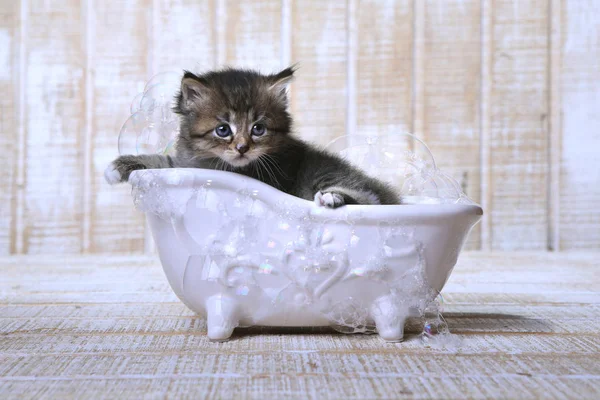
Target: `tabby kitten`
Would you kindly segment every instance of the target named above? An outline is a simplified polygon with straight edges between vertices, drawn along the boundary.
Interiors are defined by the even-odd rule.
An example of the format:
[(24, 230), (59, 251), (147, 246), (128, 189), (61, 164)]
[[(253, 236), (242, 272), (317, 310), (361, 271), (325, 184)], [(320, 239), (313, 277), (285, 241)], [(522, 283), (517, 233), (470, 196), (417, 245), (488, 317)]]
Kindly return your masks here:
[(319, 149), (292, 136), (292, 119), (288, 111), (287, 88), (293, 77), (294, 69), (288, 68), (276, 74), (264, 75), (251, 70), (228, 69), (210, 72), (200, 75), (184, 72), (175, 110), (181, 116), (180, 135), (176, 144), (176, 156), (160, 155), (121, 155), (109, 165), (105, 172), (105, 178), (111, 184), (127, 181), (131, 172), (140, 169), (186, 167), (216, 169), (236, 172), (262, 181), (289, 194), (308, 200), (314, 200), (318, 205), (334, 208), (347, 204), (398, 204), (399, 200), (394, 191), (381, 182), (368, 176), (339, 157)]

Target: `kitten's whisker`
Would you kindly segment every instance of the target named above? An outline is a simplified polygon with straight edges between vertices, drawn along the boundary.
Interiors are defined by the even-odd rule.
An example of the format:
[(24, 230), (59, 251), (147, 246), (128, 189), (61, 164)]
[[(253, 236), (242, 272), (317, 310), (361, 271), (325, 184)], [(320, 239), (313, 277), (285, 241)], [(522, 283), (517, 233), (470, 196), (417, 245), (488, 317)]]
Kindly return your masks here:
[(222, 165), (223, 171), (227, 171), (230, 172), (230, 166), (226, 161), (222, 160), (220, 161), (222, 161)]
[[(268, 178), (267, 177), (272, 180), (271, 174), (269, 172), (265, 167), (264, 161), (261, 159), (259, 159), (259, 164), (261, 168), (261, 175), (265, 176), (263, 177), (266, 178)], [(266, 179), (265, 179), (262, 180), (266, 183)]]
[(261, 160), (258, 160), (257, 172), (261, 181), (267, 183), (265, 182), (266, 180), (262, 170), (262, 164)]
[(265, 182), (261, 169), (262, 165), (262, 164), (260, 157), (256, 159), (256, 163), (253, 164), (253, 168), (254, 167), (259, 180), (263, 181), (261, 182)]
[[(259, 163), (257, 162), (251, 164), (253, 170), (256, 176), (256, 178), (262, 181), (264, 181), (263, 180), (260, 174), (260, 171), (257, 164)], [(256, 161), (258, 161), (257, 159)]]
[(258, 159), (264, 167), (269, 176), (277, 185), (280, 189), (282, 187), (277, 178), (275, 173), (266, 161), (266, 159), (261, 157), (258, 158)]
[(262, 181), (262, 180), (259, 175), (258, 170), (255, 163), (253, 163), (252, 166), (254, 172), (257, 178)]
[[(198, 164), (199, 161), (208, 160), (212, 159), (214, 157), (207, 156), (195, 155), (186, 160), (185, 158), (185, 165), (191, 166), (195, 164)], [(181, 158), (177, 158), (180, 160), (181, 160)]]
[(280, 186), (278, 181), (276, 177), (273, 173), (268, 165), (263, 158), (261, 161), (264, 166), (265, 170), (269, 176), (270, 178), (275, 184), (278, 188)]
[(265, 161), (269, 161), (270, 164), (282, 175), (284, 179), (288, 180), (290, 179), (288, 175), (284, 172), (273, 156), (272, 156), (268, 154), (264, 154), (265, 158)]
[(276, 163), (268, 158), (264, 158), (264, 160), (265, 164), (270, 171), (272, 171), (272, 173), (274, 177), (274, 179), (280, 187), (282, 187), (278, 180), (276, 176), (276, 172), (278, 169), (278, 171), (284, 179), (289, 179), (287, 176)]
[[(284, 179), (289, 179), (285, 173), (281, 169), (281, 168), (275, 161), (271, 160), (271, 164), (279, 170), (280, 174), (280, 176)], [(279, 184), (282, 189), (284, 187), (280, 184), (278, 179), (277, 178), (278, 184)], [(276, 175), (276, 170), (275, 171), (274, 169), (273, 174)]]

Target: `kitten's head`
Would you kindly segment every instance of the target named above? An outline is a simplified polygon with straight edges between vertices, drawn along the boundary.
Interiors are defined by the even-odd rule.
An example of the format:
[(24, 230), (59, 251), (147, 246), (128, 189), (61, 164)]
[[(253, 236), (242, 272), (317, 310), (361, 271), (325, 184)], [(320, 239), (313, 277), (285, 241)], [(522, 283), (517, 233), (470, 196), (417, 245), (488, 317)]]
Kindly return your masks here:
[(291, 118), (287, 110), (287, 88), (293, 77), (294, 69), (288, 68), (276, 74), (265, 75), (249, 70), (228, 69), (197, 75), (185, 71), (181, 84), (181, 90), (177, 98), (176, 112), (182, 115), (180, 142), (192, 153), (212, 157), (218, 157), (233, 167), (244, 167), (265, 154), (273, 153), (283, 143), (291, 128)]

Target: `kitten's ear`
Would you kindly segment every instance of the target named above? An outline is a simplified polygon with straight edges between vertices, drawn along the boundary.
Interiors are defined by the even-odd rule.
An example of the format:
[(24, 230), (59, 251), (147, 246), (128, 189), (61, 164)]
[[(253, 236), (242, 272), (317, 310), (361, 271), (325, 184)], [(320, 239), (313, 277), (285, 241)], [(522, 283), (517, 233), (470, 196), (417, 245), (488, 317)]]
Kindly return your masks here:
[(181, 111), (190, 111), (201, 99), (207, 95), (208, 88), (204, 79), (186, 71), (181, 82), (181, 92), (179, 102), (179, 107)]
[(297, 70), (296, 65), (294, 65), (285, 69), (278, 73), (268, 77), (269, 90), (280, 96), (285, 100), (287, 97), (287, 92), (288, 88), (294, 77), (294, 72)]

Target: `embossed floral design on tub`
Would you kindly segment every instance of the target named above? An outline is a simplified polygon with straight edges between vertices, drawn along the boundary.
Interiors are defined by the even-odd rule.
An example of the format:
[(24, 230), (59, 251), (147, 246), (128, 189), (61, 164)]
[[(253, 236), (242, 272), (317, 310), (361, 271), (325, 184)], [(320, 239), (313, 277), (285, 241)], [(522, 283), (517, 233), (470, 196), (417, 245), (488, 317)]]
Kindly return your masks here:
[[(237, 326), (333, 326), (344, 332), (367, 332), (375, 327), (380, 336), (387, 341), (402, 341), (405, 321), (408, 316), (419, 316), (442, 289), (452, 270), (469, 231), (482, 215), (482, 209), (466, 197), (455, 183), (439, 185), (447, 179), (429, 164), (426, 171), (411, 161), (409, 171), (404, 173), (403, 204), (379, 206), (350, 205), (335, 209), (318, 207), (312, 202), (294, 197), (256, 180), (230, 172), (195, 169), (170, 169), (134, 171), (130, 177), (135, 205), (147, 215), (167, 279), (177, 296), (191, 309), (207, 318), (208, 335), (211, 340), (227, 340)], [(435, 197), (432, 187), (442, 194)], [(449, 197), (448, 186), (455, 192)]]

